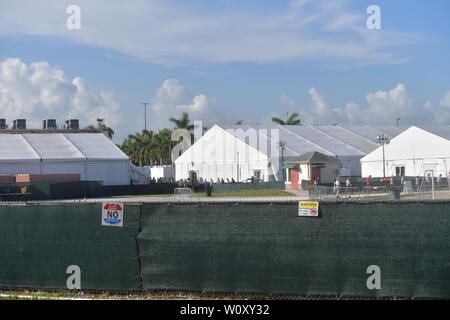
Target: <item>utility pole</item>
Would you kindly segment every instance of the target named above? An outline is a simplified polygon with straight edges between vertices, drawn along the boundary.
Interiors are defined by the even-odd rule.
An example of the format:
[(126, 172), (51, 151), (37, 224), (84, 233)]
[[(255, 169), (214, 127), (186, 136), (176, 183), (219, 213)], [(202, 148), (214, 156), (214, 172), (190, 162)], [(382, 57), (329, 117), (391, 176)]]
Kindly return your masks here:
[(144, 125), (144, 129), (147, 130), (147, 126), (146, 113), (147, 105), (150, 103), (144, 102), (145, 103), (140, 103), (144, 105), (144, 119), (145, 123)]
[(387, 136), (383, 134), (377, 136), (378, 142), (378, 143), (382, 145), (383, 155), (383, 178), (387, 177), (386, 176), (385, 171), (385, 144), (389, 144), (390, 140), (391, 139)]
[(399, 123), (400, 118), (397, 118), (396, 121), (396, 125), (398, 129)]
[(285, 170), (283, 167), (284, 159), (284, 151), (286, 147), (286, 142), (282, 141), (279, 142), (279, 147), (281, 150), (281, 160), (282, 176), (283, 180), (286, 181)]

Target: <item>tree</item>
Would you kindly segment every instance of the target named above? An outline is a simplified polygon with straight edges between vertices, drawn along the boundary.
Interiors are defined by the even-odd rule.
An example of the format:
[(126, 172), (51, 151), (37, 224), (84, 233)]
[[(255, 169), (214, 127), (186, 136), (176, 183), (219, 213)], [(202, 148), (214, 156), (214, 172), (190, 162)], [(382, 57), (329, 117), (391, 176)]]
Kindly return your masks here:
[(175, 125), (175, 129), (185, 129), (189, 131), (193, 130), (194, 129), (194, 125), (190, 125), (189, 123), (190, 123), (189, 115), (187, 112), (183, 112), (181, 117), (180, 119), (172, 118), (174, 117), (169, 118), (169, 121)]
[(171, 135), (172, 131), (169, 129), (165, 128), (156, 133), (150, 130), (144, 130), (140, 133), (137, 133), (133, 135), (129, 135), (124, 141), (120, 147), (123, 152), (128, 155), (133, 163), (139, 166), (153, 165), (159, 162), (160, 165), (169, 164), (171, 159), (170, 154), (172, 147)]
[[(192, 132), (194, 130), (195, 126), (192, 124), (190, 124), (189, 114), (187, 112), (183, 112), (181, 117), (182, 118), (178, 119), (172, 117), (168, 120), (175, 125), (175, 126), (174, 130), (179, 129), (183, 129), (188, 131), (191, 132), (191, 145), (194, 141), (194, 136)], [(207, 127), (202, 127), (203, 130), (206, 131), (210, 128)]]
[(172, 143), (171, 139), (172, 131), (169, 129), (165, 128), (161, 130), (158, 133), (153, 136), (152, 145), (156, 150), (160, 165), (167, 163), (167, 164), (171, 162), (171, 156), (170, 156), (172, 148)]
[(284, 125), (301, 125), (301, 120), (296, 118), (298, 118), (298, 113), (294, 113), (285, 121), (279, 118), (275, 117), (272, 118), (272, 122), (279, 123), (277, 124)]

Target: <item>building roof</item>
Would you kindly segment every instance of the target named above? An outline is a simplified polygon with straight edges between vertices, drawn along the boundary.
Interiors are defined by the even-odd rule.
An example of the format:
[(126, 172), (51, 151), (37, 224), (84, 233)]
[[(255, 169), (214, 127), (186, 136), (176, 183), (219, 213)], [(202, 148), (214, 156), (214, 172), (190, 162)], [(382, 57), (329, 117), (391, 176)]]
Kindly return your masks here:
[[(391, 140), (389, 144), (385, 145), (385, 150), (384, 152), (386, 161), (400, 160), (421, 159), (427, 161), (434, 162), (430, 159), (446, 158), (450, 158), (450, 140), (415, 126), (412, 126)], [(378, 162), (383, 160), (383, 150), (381, 146), (361, 159), (361, 162)]]
[(0, 162), (7, 162), (64, 161), (107, 160), (129, 160), (128, 156), (123, 153), (117, 146), (102, 133), (43, 133), (39, 132), (33, 133), (4, 133), (0, 134)]
[(312, 152), (308, 152), (298, 157), (291, 160), (284, 162), (287, 164), (301, 164), (320, 163), (338, 163), (340, 162), (338, 158), (323, 154), (319, 152), (314, 151)]
[[(377, 136), (381, 134), (387, 135), (392, 139), (409, 128), (405, 126), (379, 126), (359, 125), (342, 126), (338, 125), (334, 126), (328, 125), (289, 125), (268, 124), (264, 125), (233, 125), (223, 126), (221, 127), (230, 132), (240, 139), (245, 139), (244, 135), (235, 133), (239, 131), (248, 132), (255, 129), (259, 136), (269, 139), (269, 144), (277, 145), (279, 141), (285, 142), (284, 159), (291, 160), (305, 153), (315, 151), (327, 155), (340, 158), (341, 160), (355, 158), (361, 158), (378, 148)], [(450, 139), (450, 126), (418, 126), (422, 129), (429, 132), (446, 139)], [(278, 129), (278, 132), (271, 130)]]

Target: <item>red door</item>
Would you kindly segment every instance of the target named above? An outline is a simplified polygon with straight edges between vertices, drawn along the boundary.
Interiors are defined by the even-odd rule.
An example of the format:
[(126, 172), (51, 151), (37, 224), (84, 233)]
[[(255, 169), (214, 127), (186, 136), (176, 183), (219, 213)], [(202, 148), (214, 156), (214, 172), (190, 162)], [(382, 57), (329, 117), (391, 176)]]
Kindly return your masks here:
[(297, 168), (292, 168), (291, 171), (291, 189), (294, 190), (298, 190), (299, 186), (298, 184), (299, 182), (299, 169)]
[(315, 180), (317, 178), (319, 178), (319, 182), (321, 178), (320, 173), (320, 168), (317, 168), (313, 167), (312, 170), (312, 179)]

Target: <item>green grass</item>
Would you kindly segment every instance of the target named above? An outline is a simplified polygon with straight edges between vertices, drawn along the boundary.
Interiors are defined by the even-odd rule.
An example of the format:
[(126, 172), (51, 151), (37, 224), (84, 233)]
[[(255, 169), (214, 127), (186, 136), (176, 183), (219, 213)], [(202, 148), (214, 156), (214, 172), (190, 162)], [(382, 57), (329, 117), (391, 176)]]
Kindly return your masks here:
[[(286, 191), (280, 190), (245, 190), (247, 191), (229, 192), (212, 193), (211, 197), (268, 197), (273, 196), (271, 197), (278, 196), (295, 196), (295, 194)], [(198, 193), (193, 195), (193, 197), (205, 197), (207, 196), (203, 193)]]
[(174, 195), (172, 194), (153, 194), (149, 195), (129, 195), (117, 196), (120, 197), (130, 197), (134, 198), (139, 197), (171, 197)]

